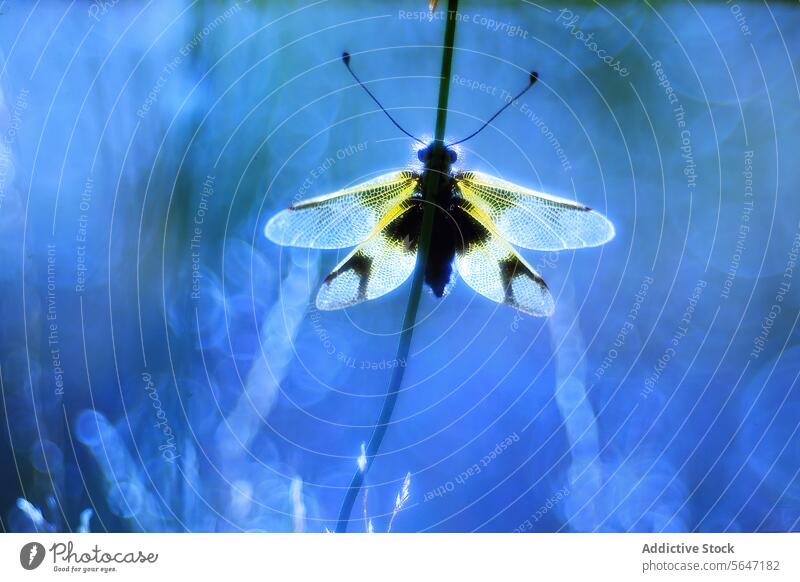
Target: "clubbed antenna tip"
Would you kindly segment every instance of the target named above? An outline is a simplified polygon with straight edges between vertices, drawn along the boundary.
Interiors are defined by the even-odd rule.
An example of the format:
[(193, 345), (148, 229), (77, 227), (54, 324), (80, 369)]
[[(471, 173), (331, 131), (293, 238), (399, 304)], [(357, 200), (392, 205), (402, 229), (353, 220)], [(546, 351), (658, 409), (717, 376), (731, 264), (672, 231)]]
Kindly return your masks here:
[(344, 52), (343, 52), (341, 57), (343, 62), (346, 66), (349, 65), (350, 58), (350, 54), (346, 51)]
[(531, 71), (530, 74), (530, 84), (532, 85), (538, 81), (538, 73), (535, 71)]

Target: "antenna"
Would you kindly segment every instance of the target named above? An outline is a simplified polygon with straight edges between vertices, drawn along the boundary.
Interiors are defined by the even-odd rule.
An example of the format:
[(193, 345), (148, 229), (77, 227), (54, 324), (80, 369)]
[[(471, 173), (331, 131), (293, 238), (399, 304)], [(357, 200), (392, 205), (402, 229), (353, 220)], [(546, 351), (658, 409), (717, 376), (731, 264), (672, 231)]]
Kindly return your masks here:
[(525, 93), (538, 81), (538, 72), (532, 71), (529, 76), (529, 84), (515, 96), (510, 100), (498, 111), (491, 117), (477, 130), (468, 136), (460, 140), (447, 144), (446, 147), (450, 147), (464, 142), (474, 137), (484, 129), (491, 124), (492, 121), (496, 118), (515, 101), (521, 97)]
[(366, 86), (359, 78), (352, 69), (350, 65), (350, 54), (347, 52), (343, 52), (342, 56), (342, 60), (348, 70), (355, 80), (366, 92), (384, 113), (398, 129), (409, 137), (424, 145), (428, 145), (425, 142), (411, 134), (402, 127), (398, 123), (381, 104), (371, 91)]

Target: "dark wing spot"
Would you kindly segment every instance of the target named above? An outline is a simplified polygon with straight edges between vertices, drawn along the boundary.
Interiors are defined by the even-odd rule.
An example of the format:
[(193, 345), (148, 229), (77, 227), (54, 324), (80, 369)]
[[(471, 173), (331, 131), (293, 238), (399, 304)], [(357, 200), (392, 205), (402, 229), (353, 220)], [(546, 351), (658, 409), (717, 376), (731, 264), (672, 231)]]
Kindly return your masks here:
[(514, 296), (513, 289), (513, 282), (516, 277), (528, 277), (547, 290), (548, 287), (544, 280), (529, 269), (515, 256), (511, 255), (499, 264), (502, 278), (502, 284), (505, 291), (506, 299), (508, 303), (515, 305), (519, 303)]
[(325, 279), (325, 284), (329, 283), (339, 276), (348, 271), (352, 271), (359, 279), (357, 298), (363, 301), (365, 297), (370, 275), (372, 269), (373, 259), (359, 251), (340, 269), (332, 271)]

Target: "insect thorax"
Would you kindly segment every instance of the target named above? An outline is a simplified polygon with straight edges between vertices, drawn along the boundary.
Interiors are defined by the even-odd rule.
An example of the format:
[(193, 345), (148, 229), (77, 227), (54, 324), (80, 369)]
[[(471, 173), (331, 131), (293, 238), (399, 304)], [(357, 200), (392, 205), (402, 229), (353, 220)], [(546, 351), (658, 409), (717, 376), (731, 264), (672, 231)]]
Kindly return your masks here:
[(453, 193), (453, 180), (450, 173), (452, 164), (457, 157), (454, 151), (438, 142), (434, 142), (419, 152), (419, 158), (425, 165), (421, 183), (423, 197), (433, 202), (444, 209), (448, 209)]

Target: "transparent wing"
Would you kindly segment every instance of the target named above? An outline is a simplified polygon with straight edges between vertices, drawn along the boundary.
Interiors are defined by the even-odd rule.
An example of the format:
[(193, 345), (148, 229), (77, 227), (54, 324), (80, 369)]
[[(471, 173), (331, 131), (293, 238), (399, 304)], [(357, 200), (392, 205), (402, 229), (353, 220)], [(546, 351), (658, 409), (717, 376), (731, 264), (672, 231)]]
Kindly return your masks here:
[(546, 284), (539, 274), (505, 242), (495, 229), (486, 213), (468, 201), (462, 200), (455, 208), (454, 215), (462, 236), (457, 244), (456, 265), (460, 277), (477, 292), (496, 302), (507, 304), (523, 312), (536, 316), (548, 316), (554, 311), (554, 302)]
[(491, 219), (499, 233), (510, 243), (524, 248), (546, 251), (598, 246), (612, 239), (614, 235), (614, 225), (605, 217), (587, 207), (568, 200), (527, 189), (485, 174), (474, 172), (465, 172), (456, 175), (457, 186), (462, 196), (485, 213)]
[(384, 175), (349, 189), (339, 191), (332, 194), (302, 201), (275, 215), (265, 226), (265, 236), (279, 245), (327, 249), (342, 248), (359, 244), (367, 238), (386, 212), (403, 200), (408, 198), (418, 189), (419, 175), (408, 170)]
[(406, 200), (389, 210), (364, 243), (347, 256), (326, 278), (318, 293), (316, 301), (317, 309), (330, 310), (340, 309), (382, 296), (400, 286), (413, 271), (416, 263), (417, 245), (422, 212), (418, 202), (414, 200)]

